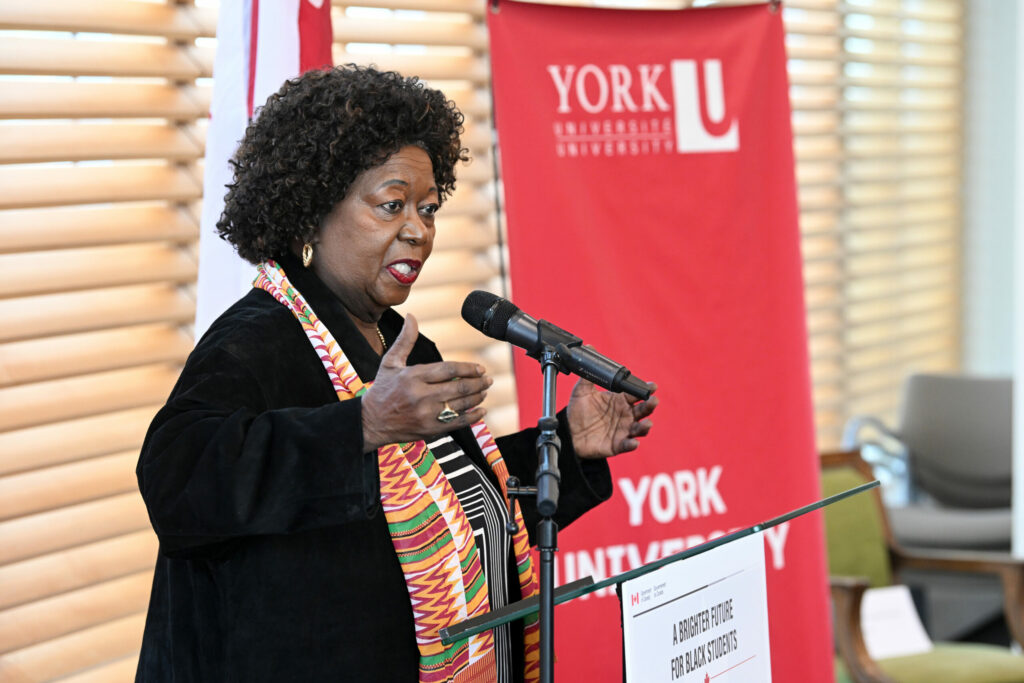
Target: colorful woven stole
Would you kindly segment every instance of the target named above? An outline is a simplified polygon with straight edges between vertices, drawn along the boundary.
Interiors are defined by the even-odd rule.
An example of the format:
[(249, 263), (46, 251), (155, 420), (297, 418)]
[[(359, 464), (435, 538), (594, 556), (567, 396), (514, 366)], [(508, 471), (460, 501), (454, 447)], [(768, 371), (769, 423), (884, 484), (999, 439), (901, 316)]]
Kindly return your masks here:
[[(424, 441), (388, 445), (378, 449), (381, 501), (392, 540), (403, 570), (413, 612), (419, 652), (419, 682), (482, 683), (495, 680), (496, 672), (493, 636), (491, 630), (446, 646), (440, 640), (439, 629), (489, 611), (487, 585), (469, 522), (451, 486)], [(317, 317), (300, 293), (291, 285), (280, 265), (270, 260), (260, 266), (254, 286), (270, 293), (296, 316), (328, 374), (339, 400), (347, 400), (361, 394), (369, 385), (362, 382), (328, 329)], [(516, 505), (515, 518), (519, 527), (512, 539), (523, 598), (539, 593), (521, 512)], [(471, 426), (474, 434), (507, 499), (507, 468), (489, 431), (482, 421)], [(539, 635), (536, 615), (525, 621), (525, 681), (539, 681)]]

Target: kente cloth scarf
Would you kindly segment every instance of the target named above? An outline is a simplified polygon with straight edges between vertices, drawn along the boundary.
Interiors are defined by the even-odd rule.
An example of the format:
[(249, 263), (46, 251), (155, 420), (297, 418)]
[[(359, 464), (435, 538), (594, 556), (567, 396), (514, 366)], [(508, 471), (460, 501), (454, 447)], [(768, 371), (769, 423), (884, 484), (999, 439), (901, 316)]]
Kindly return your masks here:
[[(438, 630), (489, 611), (487, 584), (469, 521), (445, 475), (424, 442), (385, 445), (377, 450), (381, 501), (393, 543), (403, 571), (413, 611), (418, 650), (420, 683), (483, 683), (495, 680), (496, 674), (493, 634), (489, 631), (443, 646)], [(370, 385), (362, 382), (327, 327), (319, 320), (299, 291), (289, 282), (283, 269), (274, 260), (260, 264), (254, 286), (268, 292), (294, 314), (323, 364), (339, 399), (345, 401), (363, 393)], [(518, 528), (512, 539), (523, 598), (539, 594), (522, 516), (517, 504), (514, 513)], [(492, 436), (482, 421), (472, 425), (472, 431), (498, 481), (507, 502), (508, 470)], [(539, 681), (539, 625), (535, 614), (526, 620), (524, 636), (525, 681)]]

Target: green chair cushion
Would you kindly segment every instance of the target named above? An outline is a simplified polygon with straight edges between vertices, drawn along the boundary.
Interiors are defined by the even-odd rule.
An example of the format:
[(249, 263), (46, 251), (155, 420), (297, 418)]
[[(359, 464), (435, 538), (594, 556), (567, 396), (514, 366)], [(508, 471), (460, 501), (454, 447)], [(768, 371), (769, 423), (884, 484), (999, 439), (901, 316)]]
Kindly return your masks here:
[(1013, 654), (1006, 648), (970, 643), (937, 643), (931, 652), (915, 655), (878, 660), (878, 664), (885, 673), (900, 683), (999, 683), (1024, 683), (1024, 657)]
[[(871, 491), (836, 503), (825, 509), (826, 540), (830, 576), (866, 577), (873, 588), (892, 584), (892, 577), (880, 510), (877, 503), (876, 492)], [(822, 475), (823, 496), (830, 496), (865, 483), (865, 478), (853, 468), (838, 467), (826, 469)]]

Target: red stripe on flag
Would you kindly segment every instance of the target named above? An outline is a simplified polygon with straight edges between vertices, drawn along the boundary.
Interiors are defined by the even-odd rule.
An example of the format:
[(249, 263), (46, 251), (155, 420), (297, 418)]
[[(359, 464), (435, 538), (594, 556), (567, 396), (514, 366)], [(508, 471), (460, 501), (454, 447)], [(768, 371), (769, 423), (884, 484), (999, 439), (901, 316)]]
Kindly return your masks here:
[(299, 33), (299, 69), (301, 73), (311, 69), (329, 68), (333, 63), (332, 48), (333, 36), (330, 9), (330, 3), (326, 0), (300, 0), (298, 21)]
[(251, 20), (249, 42), (249, 57), (248, 72), (247, 95), (247, 115), (250, 120), (253, 116), (254, 104), (254, 93), (257, 58), (258, 25), (259, 7), (259, 0), (252, 0), (251, 13)]

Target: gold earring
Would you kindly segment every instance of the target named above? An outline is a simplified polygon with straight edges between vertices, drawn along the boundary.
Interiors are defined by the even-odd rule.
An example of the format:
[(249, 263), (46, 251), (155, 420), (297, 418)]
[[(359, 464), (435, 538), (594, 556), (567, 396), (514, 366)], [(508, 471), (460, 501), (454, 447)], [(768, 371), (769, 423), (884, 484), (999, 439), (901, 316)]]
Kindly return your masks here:
[(306, 242), (303, 246), (302, 251), (302, 262), (304, 267), (308, 268), (313, 260), (313, 246), (310, 242)]

